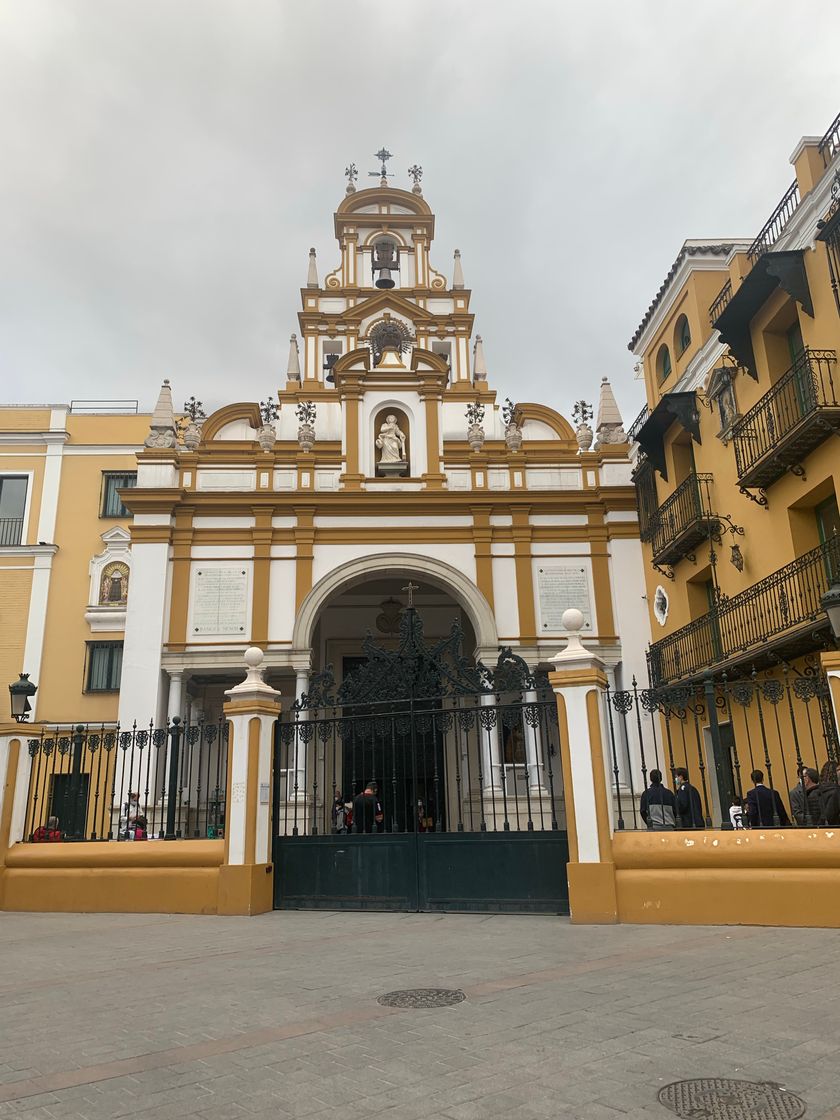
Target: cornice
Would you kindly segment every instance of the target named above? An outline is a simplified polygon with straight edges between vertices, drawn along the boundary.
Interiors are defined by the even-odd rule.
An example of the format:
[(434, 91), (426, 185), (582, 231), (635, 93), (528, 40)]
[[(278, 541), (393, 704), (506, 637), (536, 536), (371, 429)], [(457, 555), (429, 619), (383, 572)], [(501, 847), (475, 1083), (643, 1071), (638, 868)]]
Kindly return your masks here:
[(0, 431), (0, 445), (55, 444), (66, 444), (70, 439), (70, 433), (65, 430), (51, 430), (23, 431), (18, 430), (14, 431)]
[(60, 547), (56, 544), (39, 544), (35, 545), (25, 544), (14, 546), (0, 546), (0, 557), (53, 557), (58, 551)]

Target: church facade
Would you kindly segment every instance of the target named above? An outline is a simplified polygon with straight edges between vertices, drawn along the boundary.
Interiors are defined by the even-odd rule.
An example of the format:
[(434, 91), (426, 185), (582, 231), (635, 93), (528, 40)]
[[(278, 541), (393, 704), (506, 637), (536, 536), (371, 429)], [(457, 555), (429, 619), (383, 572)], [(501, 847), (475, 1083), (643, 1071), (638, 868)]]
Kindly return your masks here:
[[(278, 692), (289, 731), (277, 744), (279, 763), (260, 785), (260, 797), (272, 798), (275, 833), (331, 832), (342, 790), (348, 807), (369, 781), (386, 779), (385, 831), (564, 830), (566, 825), (555, 707), (545, 676), (565, 640), (564, 611), (580, 610), (585, 645), (602, 660), (613, 688), (644, 682), (649, 626), (628, 441), (607, 379), (600, 381), (597, 419), (578, 401), (576, 427), (550, 404), (498, 399), (475, 326), (458, 251), (450, 277), (433, 267), (434, 218), (416, 176), (410, 191), (387, 184), (356, 191), (353, 177), (333, 219), (337, 250), (323, 279), (312, 249), (284, 385), (266, 400), (233, 402), (205, 417), (195, 400), (176, 410), (168, 381), (151, 416), (121, 423), (137, 442), (112, 497), (118, 523), (78, 519), (72, 536), (92, 541), (84, 557), (57, 552), (68, 591), (38, 600), (47, 618), (43, 670), (14, 666), (37, 683), (27, 809), (18, 809), (12, 840), (25, 840), (52, 817), (76, 839), (130, 839), (139, 818), (150, 835), (222, 836), (238, 790), (227, 785), (223, 727), (226, 693), (241, 681), (244, 650), (259, 646), (265, 683)], [(430, 661), (440, 693), (411, 732), (411, 777), (396, 745), (406, 720), (394, 717), (387, 751), (368, 726), (357, 758), (335, 713), (353, 678), (376, 657), (386, 684), (415, 656)], [(455, 745), (472, 685), (482, 694), (473, 742)], [(622, 781), (639, 748), (628, 725), (622, 758), (609, 767)], [(405, 704), (377, 687), (354, 697), (368, 711), (382, 697)], [(86, 417), (86, 438), (96, 426), (113, 429), (113, 416)], [(437, 729), (432, 747), (417, 747), (423, 721)], [(74, 620), (54, 637), (48, 620), (59, 613)], [(58, 435), (66, 453), (73, 441), (70, 423)], [(20, 628), (33, 628), (21, 600)], [(184, 741), (170, 744), (172, 728), (180, 725)], [(65, 639), (82, 628), (77, 650)], [(79, 508), (81, 490), (64, 498)]]

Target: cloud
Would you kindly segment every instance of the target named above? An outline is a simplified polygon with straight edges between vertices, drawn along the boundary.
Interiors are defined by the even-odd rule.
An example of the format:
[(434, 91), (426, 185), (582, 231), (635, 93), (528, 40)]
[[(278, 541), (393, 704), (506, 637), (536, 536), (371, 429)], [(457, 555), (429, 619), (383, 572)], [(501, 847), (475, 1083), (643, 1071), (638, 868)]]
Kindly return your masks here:
[(5, 153), (0, 198), (0, 366), (7, 400), (68, 400), (72, 397), (136, 397), (149, 408), (162, 377), (171, 377), (178, 400), (194, 393), (212, 407), (235, 397), (261, 399), (281, 384), (310, 244), (317, 245), (322, 276), (336, 260), (331, 214), (343, 195), (343, 168), (354, 159), (365, 179), (379, 145), (389, 146), (402, 184), (409, 163), (423, 164), (425, 194), (437, 215), (436, 266), (449, 274), (453, 248), (460, 247), (493, 383), (501, 395), (544, 401), (568, 413), (576, 396), (596, 397), (601, 375), (610, 375), (628, 422), (642, 404), (626, 343), (685, 237), (747, 235), (758, 230), (793, 175), (786, 159), (801, 134), (823, 132), (837, 111), (835, 45), (840, 15), (832, 2), (785, 8), (756, 1), (683, 3), (425, 3), (233, 0), (6, 0), (0, 11), (0, 129)]

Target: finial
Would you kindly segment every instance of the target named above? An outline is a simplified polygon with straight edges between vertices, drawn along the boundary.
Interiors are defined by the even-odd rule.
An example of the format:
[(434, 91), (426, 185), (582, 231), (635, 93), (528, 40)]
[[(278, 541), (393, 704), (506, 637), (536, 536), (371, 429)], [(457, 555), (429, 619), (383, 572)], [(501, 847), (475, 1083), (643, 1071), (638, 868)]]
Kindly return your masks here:
[(612, 389), (608, 378), (603, 376), (601, 384), (596, 428), (595, 445), (596, 449), (601, 446), (611, 444), (623, 444), (627, 442), (627, 436), (624, 430), (622, 418)]
[(309, 260), (307, 282), (307, 287), (315, 288), (319, 288), (319, 283), (317, 271), (316, 251), (313, 246), (309, 252)]
[(482, 336), (476, 334), (473, 355), (473, 377), (475, 381), (487, 381), (487, 371)]
[(375, 158), (381, 162), (381, 170), (377, 172), (369, 172), (370, 177), (380, 177), (380, 186), (384, 187), (388, 186), (388, 178), (391, 173), (387, 170), (386, 161), (394, 157), (386, 148), (382, 147), (375, 155)]
[(356, 191), (355, 181), (359, 175), (355, 163), (351, 163), (345, 170), (345, 175), (348, 179), (348, 183), (346, 189), (346, 194), (350, 194)]
[(414, 584), (411, 580), (409, 583), (400, 590), (407, 592), (408, 598), (408, 608), (410, 609), (414, 607), (413, 596), (414, 592), (419, 590), (419, 586)]
[(171, 389), (169, 380), (165, 379), (162, 384), (156, 405), (152, 416), (149, 433), (144, 442), (144, 446), (154, 448), (174, 448), (177, 444), (177, 434)]
[(292, 381), (301, 381), (301, 374), (297, 336), (294, 332), (290, 338), (290, 345), (288, 362), (287, 367), (287, 380)]
[(423, 168), (416, 164), (408, 169), (408, 173), (413, 181), (412, 192), (418, 195), (422, 195), (421, 178), (422, 180)]
[(453, 278), (452, 289), (463, 289), (465, 285), (461, 261), (461, 254), (459, 249), (454, 249), (454, 255)]

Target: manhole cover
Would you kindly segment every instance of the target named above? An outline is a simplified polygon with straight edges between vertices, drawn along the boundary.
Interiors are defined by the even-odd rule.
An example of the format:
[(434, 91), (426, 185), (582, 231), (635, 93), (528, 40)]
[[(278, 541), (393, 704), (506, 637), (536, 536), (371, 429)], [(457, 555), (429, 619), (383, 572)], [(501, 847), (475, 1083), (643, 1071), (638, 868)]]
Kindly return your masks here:
[(676, 1082), (664, 1087), (658, 1094), (659, 1101), (678, 1116), (698, 1120), (796, 1120), (804, 1115), (806, 1107), (801, 1098), (773, 1084), (724, 1079), (698, 1079)]
[(417, 989), (389, 992), (379, 997), (377, 1001), (381, 1005), (400, 1008), (432, 1008), (452, 1006), (461, 1002), (466, 998), (462, 990), (428, 988), (430, 989)]

